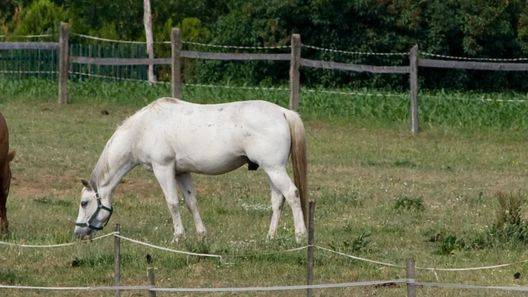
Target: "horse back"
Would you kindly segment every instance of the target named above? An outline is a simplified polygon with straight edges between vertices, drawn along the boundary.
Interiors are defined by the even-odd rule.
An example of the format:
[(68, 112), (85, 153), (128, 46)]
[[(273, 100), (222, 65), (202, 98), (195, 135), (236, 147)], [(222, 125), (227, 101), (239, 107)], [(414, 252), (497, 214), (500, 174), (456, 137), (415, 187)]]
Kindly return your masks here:
[(246, 163), (253, 163), (261, 166), (287, 162), (291, 141), (288, 123), (285, 117), (288, 110), (266, 101), (244, 101), (220, 104), (196, 104), (178, 100), (161, 98), (157, 100), (147, 108), (140, 111), (136, 118), (136, 126), (134, 135), (141, 135), (140, 153), (135, 155), (146, 158), (140, 163), (149, 163), (151, 158), (169, 158), (175, 156), (177, 164), (182, 171), (188, 171), (214, 174), (223, 173), (234, 169)]

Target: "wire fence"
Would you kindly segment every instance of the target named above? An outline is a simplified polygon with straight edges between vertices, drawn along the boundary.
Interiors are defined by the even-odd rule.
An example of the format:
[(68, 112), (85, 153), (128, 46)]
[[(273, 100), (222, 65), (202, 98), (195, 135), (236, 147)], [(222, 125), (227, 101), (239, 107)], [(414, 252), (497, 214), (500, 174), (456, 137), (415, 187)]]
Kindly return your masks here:
[[(43, 35), (0, 35), (0, 77), (12, 79), (20, 79), (31, 78), (56, 80), (59, 72), (58, 67), (58, 44), (49, 41), (58, 39), (56, 35), (45, 34)], [(103, 38), (72, 32), (69, 49), (71, 55), (92, 58), (147, 58), (145, 41), (131, 41)], [(75, 81), (90, 79), (100, 79), (144, 83), (148, 82), (147, 73), (148, 65), (100, 65), (71, 63), (68, 70), (69, 78)], [(366, 61), (364, 57), (396, 58), (396, 61), (385, 60), (388, 64), (396, 65), (408, 60), (409, 52), (391, 52), (355, 51), (327, 48), (306, 44), (300, 44), (303, 49), (318, 52), (320, 56), (325, 57), (325, 53), (333, 54), (327, 58), (337, 59), (335, 55), (354, 56), (359, 58), (355, 60), (346, 60), (351, 62)], [(209, 50), (254, 51), (282, 51), (291, 49), (291, 45), (269, 46), (244, 46), (209, 44), (197, 42), (182, 41), (182, 45)], [(247, 86), (201, 82), (186, 82), (181, 86), (191, 88), (203, 88), (233, 90), (253, 90), (275, 92), (288, 92), (288, 88), (275, 87)], [(352, 97), (356, 96), (369, 97), (389, 97), (405, 99), (408, 94), (403, 93), (399, 94), (388, 92), (379, 93), (339, 90), (302, 88), (301, 92), (339, 95)], [(516, 62), (528, 61), (528, 58), (499, 59), (495, 58), (476, 58), (442, 55), (421, 51), (420, 56), (457, 61)], [(155, 64), (155, 69), (158, 79), (157, 84), (170, 84), (170, 65), (161, 65)], [(470, 98), (470, 100), (486, 102), (522, 103), (527, 99), (503, 99), (496, 96), (490, 96), (481, 98)], [(420, 97), (432, 99), (444, 99), (467, 100), (467, 96), (447, 95), (441, 95), (425, 92)], [(170, 41), (155, 42), (157, 56), (170, 56)], [(13, 48), (2, 46), (3, 43), (16, 43), (21, 41), (25, 44), (26, 48), (17, 47)], [(188, 61), (187, 66), (190, 70), (199, 68)]]
[[(0, 77), (4, 77), (12, 79), (38, 78), (39, 79), (56, 79), (58, 74), (58, 46), (52, 42), (48, 42), (55, 36), (47, 34), (45, 35), (36, 35), (12, 36), (0, 35)], [(7, 44), (18, 44), (20, 45), (14, 49), (4, 46)]]

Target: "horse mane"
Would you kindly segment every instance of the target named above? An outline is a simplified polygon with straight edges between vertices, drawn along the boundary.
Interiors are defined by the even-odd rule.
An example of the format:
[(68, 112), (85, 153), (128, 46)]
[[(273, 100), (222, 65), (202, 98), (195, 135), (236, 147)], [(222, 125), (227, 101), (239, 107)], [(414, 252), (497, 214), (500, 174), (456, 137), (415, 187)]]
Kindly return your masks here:
[(104, 178), (106, 176), (110, 173), (109, 168), (107, 149), (112, 142), (113, 136), (107, 143), (96, 164), (92, 172), (89, 180), (91, 185), (94, 187), (97, 187), (97, 181)]
[(110, 166), (108, 158), (108, 150), (112, 145), (116, 137), (130, 129), (133, 129), (135, 119), (136, 119), (146, 112), (152, 111), (156, 111), (157, 109), (161, 109), (161, 105), (164, 103), (171, 103), (175, 104), (179, 102), (177, 98), (164, 97), (154, 101), (135, 113), (124, 120), (122, 122), (115, 131), (111, 138), (107, 142), (91, 174), (90, 179), (91, 184), (96, 186), (98, 185), (97, 181), (104, 180), (110, 175)]

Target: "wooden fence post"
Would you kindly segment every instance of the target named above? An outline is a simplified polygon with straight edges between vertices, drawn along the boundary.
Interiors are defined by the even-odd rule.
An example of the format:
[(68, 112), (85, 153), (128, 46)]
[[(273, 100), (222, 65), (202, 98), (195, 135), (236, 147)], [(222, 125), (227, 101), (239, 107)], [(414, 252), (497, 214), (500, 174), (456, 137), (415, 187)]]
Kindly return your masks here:
[(416, 45), (411, 48), (409, 57), (410, 59), (410, 98), (411, 128), (411, 132), (414, 136), (418, 132), (419, 128), (418, 105), (418, 78), (417, 80), (418, 72), (418, 46)]
[(300, 91), (300, 78), (299, 69), (301, 54), (301, 40), (299, 34), (292, 34), (291, 41), (291, 49), (290, 72), (290, 89), (289, 108), (292, 110), (297, 111), (299, 107)]
[[(150, 288), (154, 288), (155, 286), (155, 281), (154, 268), (152, 267), (148, 267), (147, 269), (148, 283)], [(149, 297), (156, 297), (156, 292), (151, 290), (149, 290)]]
[(407, 269), (407, 297), (416, 297), (415, 275), (415, 261), (413, 257), (409, 257), (407, 260), (406, 271)]
[[(114, 236), (114, 276), (115, 286), (120, 286), (121, 272), (120, 265), (121, 261), (120, 260), (120, 239), (118, 236)], [(120, 224), (116, 224), (115, 227), (115, 233), (120, 236)], [(120, 297), (120, 291), (118, 288), (115, 295), (116, 297)]]
[(58, 103), (62, 105), (67, 103), (67, 83), (68, 79), (69, 59), (69, 29), (68, 24), (62, 22), (60, 26), (59, 45), (59, 77), (58, 81), (59, 85)]
[[(314, 239), (315, 229), (314, 220), (315, 202), (310, 200), (308, 211), (308, 238), (307, 261), (307, 285), (313, 285), (313, 275), (314, 275), (313, 271), (314, 265), (314, 247), (315, 237)], [(313, 297), (313, 289), (308, 287), (307, 292), (307, 297)]]
[(181, 41), (180, 32), (179, 28), (172, 28), (171, 35), (171, 55), (172, 59), (171, 64), (171, 79), (172, 93), (172, 97), (181, 99), (181, 60), (180, 56), (181, 52)]

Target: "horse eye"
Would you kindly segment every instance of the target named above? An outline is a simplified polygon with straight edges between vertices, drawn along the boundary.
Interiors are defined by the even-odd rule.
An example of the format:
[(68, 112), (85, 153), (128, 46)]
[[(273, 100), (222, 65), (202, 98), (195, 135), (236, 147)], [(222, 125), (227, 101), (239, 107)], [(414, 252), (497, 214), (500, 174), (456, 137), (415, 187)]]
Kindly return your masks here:
[(89, 201), (81, 201), (81, 207), (83, 207), (83, 208), (87, 206), (88, 202)]

